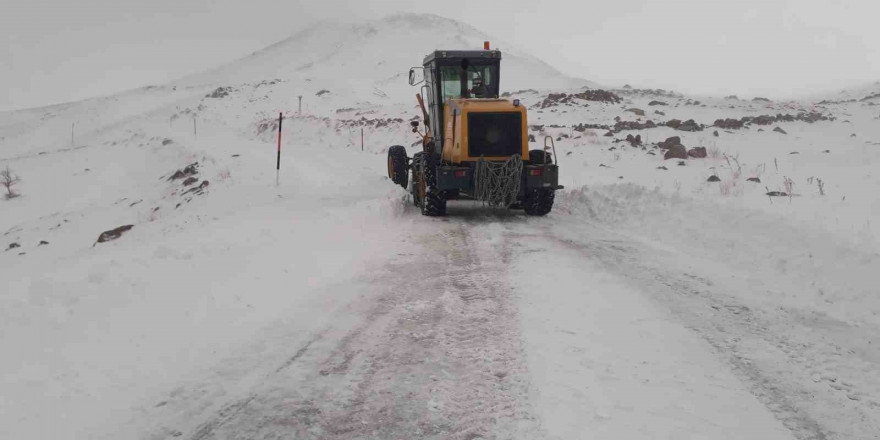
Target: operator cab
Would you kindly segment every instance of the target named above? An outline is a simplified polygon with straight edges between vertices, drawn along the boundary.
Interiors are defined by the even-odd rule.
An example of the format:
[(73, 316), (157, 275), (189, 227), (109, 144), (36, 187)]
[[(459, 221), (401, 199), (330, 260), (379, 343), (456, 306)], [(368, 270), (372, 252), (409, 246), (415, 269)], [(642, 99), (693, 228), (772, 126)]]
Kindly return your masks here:
[(427, 87), (435, 89), (441, 105), (449, 99), (497, 98), (500, 68), (501, 53), (497, 51), (436, 51), (426, 57), (424, 63)]
[[(424, 86), (429, 116), (430, 131), (436, 134), (443, 133), (443, 106), (451, 99), (498, 99), (499, 93), (501, 52), (497, 50), (436, 50), (425, 57), (423, 64)], [(437, 135), (434, 140), (438, 152), (441, 147), (442, 136)], [(415, 81), (414, 70), (410, 70), (410, 85), (417, 85), (420, 81)]]

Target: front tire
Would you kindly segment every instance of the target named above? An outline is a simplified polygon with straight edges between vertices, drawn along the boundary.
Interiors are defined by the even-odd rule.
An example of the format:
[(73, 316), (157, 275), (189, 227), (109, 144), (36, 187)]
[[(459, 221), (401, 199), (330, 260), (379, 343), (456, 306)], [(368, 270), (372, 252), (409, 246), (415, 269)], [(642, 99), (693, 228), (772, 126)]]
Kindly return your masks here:
[(407, 187), (408, 180), (407, 163), (407, 157), (405, 147), (398, 145), (388, 148), (388, 177), (396, 184), (401, 185), (405, 190)]
[(412, 197), (413, 205), (417, 207), (421, 206), (419, 195), (419, 182), (420, 166), (422, 158), (423, 152), (416, 152), (413, 157), (411, 169), (412, 173), (410, 189)]
[(440, 164), (440, 159), (438, 155), (434, 153), (423, 153), (420, 159), (418, 188), (417, 190), (422, 214), (426, 216), (442, 216), (446, 214), (446, 199), (443, 191), (437, 189), (436, 178), (436, 171)]

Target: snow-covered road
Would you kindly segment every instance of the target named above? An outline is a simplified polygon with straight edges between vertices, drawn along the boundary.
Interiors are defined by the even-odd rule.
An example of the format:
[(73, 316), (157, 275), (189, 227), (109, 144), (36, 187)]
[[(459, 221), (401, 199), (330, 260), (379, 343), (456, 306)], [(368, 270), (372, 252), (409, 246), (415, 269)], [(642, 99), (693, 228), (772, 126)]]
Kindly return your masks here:
[(365, 439), (446, 438), (665, 438), (868, 439), (878, 431), (878, 381), (873, 369), (879, 352), (867, 340), (877, 332), (785, 308), (753, 309), (738, 289), (761, 289), (773, 283), (716, 261), (690, 256), (677, 249), (624, 236), (619, 232), (565, 215), (533, 220), (515, 213), (491, 213), (457, 202), (446, 219), (429, 219), (402, 227), (400, 251), (378, 271), (327, 288), (328, 295), (346, 291), (351, 300), (305, 330), (302, 323), (279, 322), (249, 345), (262, 354), (242, 353), (218, 364), (204, 379), (181, 385), (141, 416), (153, 421), (143, 438), (361, 438)]
[[(221, 402), (199, 402), (201, 395), (196, 391), (162, 405), (162, 413), (184, 415), (176, 420), (164, 420), (156, 436), (179, 433), (194, 439), (217, 438), (266, 438), (293, 434), (295, 438), (433, 438), (543, 437), (530, 397), (530, 382), (516, 299), (509, 283), (510, 253), (475, 239), (462, 222), (437, 221), (431, 234), (410, 236), (418, 252), (399, 254), (383, 271), (345, 287), (359, 290), (358, 298), (339, 310), (325, 325), (314, 328), (308, 337), (286, 347), (257, 384)], [(195, 407), (208, 408), (203, 414), (192, 414), (188, 410)]]

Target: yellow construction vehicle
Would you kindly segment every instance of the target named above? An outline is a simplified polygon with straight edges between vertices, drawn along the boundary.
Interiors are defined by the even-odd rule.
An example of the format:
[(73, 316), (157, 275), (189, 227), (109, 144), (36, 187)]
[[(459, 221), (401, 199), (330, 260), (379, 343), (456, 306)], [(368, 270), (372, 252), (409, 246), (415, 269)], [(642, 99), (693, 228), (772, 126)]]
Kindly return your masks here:
[(395, 145), (388, 149), (388, 175), (394, 183), (410, 188), (414, 203), (424, 215), (433, 216), (445, 215), (447, 199), (475, 199), (493, 207), (522, 208), (528, 215), (545, 215), (551, 211), (556, 190), (562, 188), (558, 183), (558, 167), (555, 162), (555, 149), (552, 138), (545, 138), (544, 150), (529, 150), (527, 111), (518, 99), (499, 99), (501, 51), (490, 49), (487, 41), (483, 50), (437, 50), (426, 56), (422, 66), (409, 69), (409, 82), (411, 86), (422, 85), (416, 96), (422, 111), (424, 129), (420, 129), (418, 120), (411, 121), (414, 131), (422, 136), (422, 150), (409, 158), (403, 146)]

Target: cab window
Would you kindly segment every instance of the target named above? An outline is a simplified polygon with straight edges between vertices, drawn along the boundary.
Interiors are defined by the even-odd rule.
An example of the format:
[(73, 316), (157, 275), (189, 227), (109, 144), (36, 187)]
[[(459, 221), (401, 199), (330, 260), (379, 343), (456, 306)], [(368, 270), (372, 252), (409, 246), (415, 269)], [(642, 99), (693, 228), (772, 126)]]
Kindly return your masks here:
[(455, 66), (442, 66), (440, 69), (442, 102), (446, 102), (448, 99), (461, 98), (460, 68)]
[[(464, 69), (458, 66), (444, 66), (440, 67), (440, 74), (442, 103), (454, 98), (494, 97), (498, 95), (497, 86), (494, 82), (497, 75), (497, 66), (489, 65), (471, 65)], [(465, 83), (465, 96), (462, 95), (462, 79)]]

